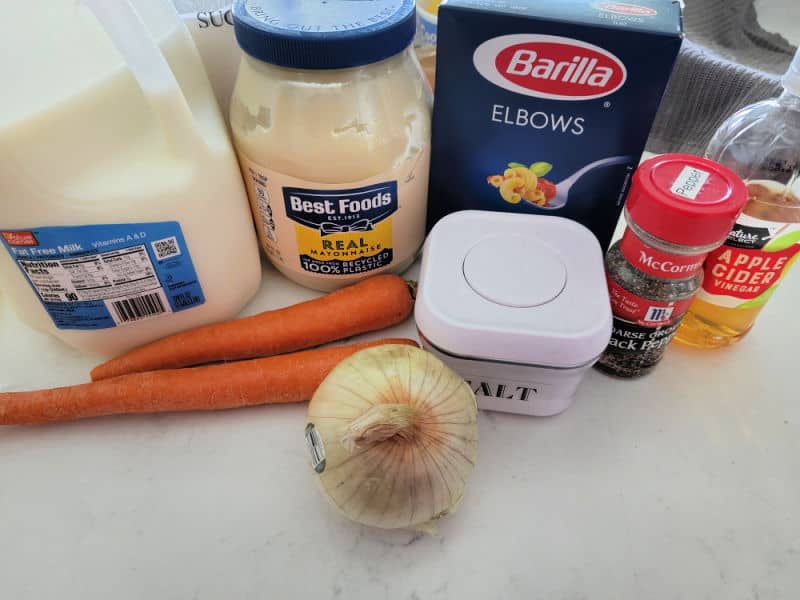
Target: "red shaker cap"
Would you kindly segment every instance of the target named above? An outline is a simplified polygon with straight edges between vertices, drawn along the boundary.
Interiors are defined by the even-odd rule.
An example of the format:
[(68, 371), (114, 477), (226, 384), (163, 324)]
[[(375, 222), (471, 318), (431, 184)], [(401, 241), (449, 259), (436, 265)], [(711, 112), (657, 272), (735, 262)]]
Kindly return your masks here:
[(711, 160), (687, 154), (665, 154), (650, 159), (641, 164), (634, 175), (632, 186), (627, 199), (627, 211), (632, 220), (645, 231), (662, 240), (683, 246), (709, 246), (724, 241), (747, 201), (748, 193), (744, 182), (730, 169)]

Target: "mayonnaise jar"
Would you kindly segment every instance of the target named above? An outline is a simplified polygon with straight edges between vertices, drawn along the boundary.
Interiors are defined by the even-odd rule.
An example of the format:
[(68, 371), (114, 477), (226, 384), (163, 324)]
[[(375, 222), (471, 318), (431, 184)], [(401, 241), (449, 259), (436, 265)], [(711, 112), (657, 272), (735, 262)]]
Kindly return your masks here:
[(231, 103), (231, 126), (262, 246), (274, 266), (295, 283), (326, 292), (381, 272), (403, 272), (414, 260), (424, 241), (428, 183), (431, 104), (430, 92), (411, 46), (415, 33), (414, 0), (378, 0), (366, 3), (301, 0), (291, 3), (268, 0), (236, 0), (233, 10), (236, 39), (244, 51)]

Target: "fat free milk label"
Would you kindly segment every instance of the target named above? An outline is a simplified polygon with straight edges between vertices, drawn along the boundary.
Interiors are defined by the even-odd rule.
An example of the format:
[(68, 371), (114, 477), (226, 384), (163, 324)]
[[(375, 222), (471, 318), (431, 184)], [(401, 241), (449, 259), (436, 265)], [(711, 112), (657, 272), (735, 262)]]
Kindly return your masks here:
[(89, 225), (66, 227), (62, 226), (0, 231), (0, 244), (5, 247), (58, 329), (97, 330), (127, 325), (200, 306), (206, 302), (180, 223), (174, 222), (154, 222), (150, 223)]

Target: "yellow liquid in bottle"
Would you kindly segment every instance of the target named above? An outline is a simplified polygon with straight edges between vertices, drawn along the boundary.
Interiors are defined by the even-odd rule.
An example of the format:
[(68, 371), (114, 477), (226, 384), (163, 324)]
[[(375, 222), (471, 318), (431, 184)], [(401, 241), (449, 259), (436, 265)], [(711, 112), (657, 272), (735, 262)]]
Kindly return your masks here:
[[(753, 326), (764, 305), (746, 308), (731, 308), (718, 305), (698, 297), (694, 300), (675, 337), (678, 342), (701, 348), (713, 348), (725, 346), (735, 343), (745, 336)], [(749, 199), (743, 213), (752, 217), (778, 224), (791, 224), (800, 223), (800, 199), (786, 188), (783, 184), (769, 181), (753, 181), (748, 183)], [(791, 269), (792, 263), (797, 262), (798, 255), (785, 267), (784, 274)]]

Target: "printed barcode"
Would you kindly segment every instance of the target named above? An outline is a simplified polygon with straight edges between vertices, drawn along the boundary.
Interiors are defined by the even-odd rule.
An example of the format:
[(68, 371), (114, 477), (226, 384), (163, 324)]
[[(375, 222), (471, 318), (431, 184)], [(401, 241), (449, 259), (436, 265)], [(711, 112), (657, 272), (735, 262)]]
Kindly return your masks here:
[(117, 316), (117, 321), (121, 323), (125, 323), (142, 319), (162, 314), (168, 311), (159, 293), (154, 293), (141, 296), (114, 301), (110, 303)]
[(176, 256), (181, 254), (177, 239), (175, 236), (155, 241), (151, 243), (157, 258), (159, 261)]

